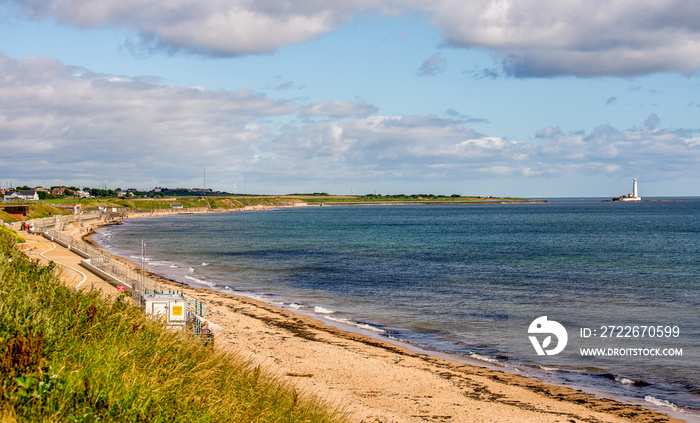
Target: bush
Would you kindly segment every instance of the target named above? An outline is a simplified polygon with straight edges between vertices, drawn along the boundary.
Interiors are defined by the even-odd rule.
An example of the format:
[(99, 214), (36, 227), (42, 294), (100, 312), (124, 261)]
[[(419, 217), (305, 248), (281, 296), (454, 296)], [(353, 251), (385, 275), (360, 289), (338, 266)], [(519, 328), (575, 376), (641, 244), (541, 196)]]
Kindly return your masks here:
[(15, 243), (25, 243), (26, 239), (18, 234), (17, 233), (17, 232), (9, 228), (4, 227), (0, 226), (0, 232), (8, 235), (13, 239)]

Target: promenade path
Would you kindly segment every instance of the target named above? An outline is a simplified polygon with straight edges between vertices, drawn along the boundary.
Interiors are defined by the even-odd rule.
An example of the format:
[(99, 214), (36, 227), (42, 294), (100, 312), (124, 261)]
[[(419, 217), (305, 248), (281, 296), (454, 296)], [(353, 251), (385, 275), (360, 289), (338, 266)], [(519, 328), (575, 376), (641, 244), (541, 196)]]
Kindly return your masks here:
[(119, 294), (114, 286), (81, 266), (80, 262), (84, 259), (66, 248), (39, 235), (30, 234), (25, 231), (19, 231), (19, 234), (25, 238), (28, 245), (28, 250), (24, 252), (30, 257), (39, 259), (42, 263), (47, 264), (52, 261), (59, 265), (61, 269), (60, 278), (63, 283), (70, 288), (89, 291), (95, 289), (99, 290), (104, 294), (111, 297), (115, 297)]

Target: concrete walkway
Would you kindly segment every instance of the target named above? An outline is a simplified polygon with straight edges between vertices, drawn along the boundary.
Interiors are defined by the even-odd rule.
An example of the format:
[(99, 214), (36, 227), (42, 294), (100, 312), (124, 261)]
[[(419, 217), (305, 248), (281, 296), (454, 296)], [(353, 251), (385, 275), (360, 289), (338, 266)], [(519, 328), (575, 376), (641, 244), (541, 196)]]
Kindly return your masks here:
[(27, 233), (26, 231), (18, 231), (18, 233), (26, 239), (28, 246), (28, 250), (24, 252), (30, 257), (39, 259), (42, 263), (47, 264), (50, 260), (61, 266), (60, 280), (68, 286), (77, 290), (90, 290), (97, 289), (107, 296), (115, 297), (119, 294), (114, 286), (81, 266), (80, 263), (83, 258), (64, 247), (41, 236)]

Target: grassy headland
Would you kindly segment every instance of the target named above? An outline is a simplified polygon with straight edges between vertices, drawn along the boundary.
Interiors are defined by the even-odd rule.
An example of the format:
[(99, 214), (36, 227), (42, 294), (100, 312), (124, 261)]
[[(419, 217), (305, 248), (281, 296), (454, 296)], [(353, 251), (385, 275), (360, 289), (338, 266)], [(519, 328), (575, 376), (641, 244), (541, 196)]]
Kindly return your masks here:
[[(192, 196), (178, 197), (128, 198), (110, 197), (75, 199), (52, 199), (29, 203), (29, 219), (59, 215), (71, 214), (69, 210), (55, 207), (62, 204), (80, 204), (84, 211), (96, 210), (100, 207), (116, 208), (123, 210), (154, 210), (171, 209), (176, 206), (185, 209), (209, 209), (213, 211), (220, 210), (242, 209), (246, 206), (288, 206), (301, 203), (306, 203), (312, 205), (322, 205), (345, 204), (350, 205), (369, 204), (473, 204), (513, 202), (544, 202), (543, 200), (503, 197), (483, 197), (454, 195), (450, 196), (428, 194), (400, 195), (330, 195), (323, 192), (313, 194), (295, 194), (276, 196), (253, 196), (249, 195), (229, 196), (216, 196), (212, 195), (203, 197)], [(0, 209), (0, 218), (6, 222), (13, 222), (19, 220)]]
[(205, 208), (215, 210), (219, 210), (243, 208), (247, 205), (280, 206), (290, 205), (297, 200), (287, 196), (209, 196), (205, 197), (187, 196), (185, 197), (164, 197), (142, 198), (127, 198), (109, 197), (80, 199), (44, 200), (48, 203), (60, 204), (58, 203), (80, 204), (83, 210), (92, 210), (97, 209), (101, 206), (106, 207), (113, 207), (130, 210), (141, 210), (170, 209), (177, 205), (187, 208)]
[(343, 420), (317, 400), (301, 394), (291, 386), (266, 375), (265, 371), (252, 367), (235, 355), (206, 348), (186, 335), (170, 332), (157, 322), (146, 318), (139, 309), (117, 302), (107, 302), (97, 294), (72, 291), (61, 284), (52, 265), (44, 266), (28, 258), (15, 247), (15, 240), (5, 232), (0, 232), (0, 421), (55, 421), (90, 422), (100, 421), (265, 422), (330, 422)]
[(312, 194), (293, 194), (284, 197), (301, 200), (310, 204), (321, 203), (343, 203), (366, 204), (391, 203), (403, 204), (406, 203), (448, 203), (457, 204), (480, 203), (521, 202), (541, 202), (542, 200), (520, 198), (502, 197), (493, 197), (463, 196), (455, 194), (450, 196), (429, 194), (416, 194), (408, 195), (404, 194), (388, 195), (375, 194), (359, 195), (329, 195), (325, 193), (316, 193)]

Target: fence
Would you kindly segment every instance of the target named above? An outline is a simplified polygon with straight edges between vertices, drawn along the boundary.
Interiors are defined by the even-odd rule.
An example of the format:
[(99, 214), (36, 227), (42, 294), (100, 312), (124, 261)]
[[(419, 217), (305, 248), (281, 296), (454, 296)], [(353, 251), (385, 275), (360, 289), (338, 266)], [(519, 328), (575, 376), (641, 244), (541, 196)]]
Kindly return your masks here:
[(107, 215), (98, 213), (88, 213), (80, 215), (60, 215), (47, 218), (34, 219), (30, 222), (36, 227), (38, 231), (44, 231), (50, 229), (61, 231), (70, 225), (82, 225), (84, 222), (97, 220), (104, 221), (111, 221), (112, 219), (107, 217)]
[[(88, 243), (56, 230), (48, 229), (39, 229), (44, 236), (60, 244), (86, 259), (84, 263), (91, 267), (96, 269), (118, 284), (126, 287), (136, 304), (143, 305), (144, 295), (150, 293), (166, 293), (162, 291), (155, 291), (158, 285), (156, 281), (146, 276), (143, 270), (139, 271), (128, 265), (112, 259), (110, 254)], [(188, 313), (195, 316), (203, 317), (209, 311), (200, 301), (187, 297), (181, 291), (167, 291), (171, 294), (175, 293), (185, 299)], [(202, 325), (196, 325), (197, 329)]]

